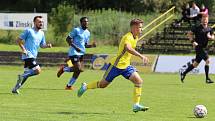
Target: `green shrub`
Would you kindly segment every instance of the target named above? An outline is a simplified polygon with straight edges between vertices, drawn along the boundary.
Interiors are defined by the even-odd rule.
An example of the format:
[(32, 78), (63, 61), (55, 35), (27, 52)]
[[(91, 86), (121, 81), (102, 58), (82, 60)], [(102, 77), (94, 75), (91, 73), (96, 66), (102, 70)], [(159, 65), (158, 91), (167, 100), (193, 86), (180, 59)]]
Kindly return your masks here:
[[(104, 9), (100, 10), (78, 11), (72, 6), (66, 3), (62, 3), (64, 4), (60, 4), (57, 8), (53, 8), (51, 13), (48, 14), (48, 29), (45, 33), (46, 37), (46, 41), (51, 43), (55, 46), (67, 46), (65, 40), (71, 30), (75, 27), (80, 26), (80, 22), (79, 21), (82, 16), (86, 16), (89, 17), (89, 29), (91, 33), (91, 41), (96, 41), (98, 44), (103, 45), (118, 45), (119, 42), (122, 36), (123, 35), (130, 31), (129, 24), (130, 20), (134, 18), (140, 18), (144, 20), (145, 24), (145, 25), (149, 22), (155, 18), (160, 14), (154, 13), (149, 13), (141, 15), (142, 14), (139, 15), (127, 12), (123, 12), (115, 10), (110, 9), (106, 10)], [(2, 30), (0, 30), (0, 42), (3, 43), (14, 43), (16, 38), (18, 37), (21, 32), (22, 31), (11, 31), (8, 35), (8, 31)]]
[(72, 26), (73, 17), (75, 13), (75, 11), (74, 7), (70, 5), (65, 2), (63, 4), (59, 4), (57, 8), (53, 8), (50, 14), (49, 21), (50, 19), (51, 26), (53, 29), (54, 37), (55, 41), (54, 44), (59, 45), (63, 45), (64, 42), (61, 41), (65, 40), (65, 37), (67, 33)]

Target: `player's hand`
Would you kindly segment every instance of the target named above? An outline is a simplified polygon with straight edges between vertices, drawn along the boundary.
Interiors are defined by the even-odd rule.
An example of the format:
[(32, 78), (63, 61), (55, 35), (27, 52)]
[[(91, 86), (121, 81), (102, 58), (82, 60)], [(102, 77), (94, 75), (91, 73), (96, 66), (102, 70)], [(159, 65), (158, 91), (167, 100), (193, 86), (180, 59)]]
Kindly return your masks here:
[(209, 39), (213, 39), (212, 34), (211, 36), (210, 32), (207, 33), (207, 38)]
[(23, 50), (22, 53), (27, 56), (27, 54), (28, 54), (26, 50)]
[(81, 49), (77, 47), (78, 48), (75, 48), (77, 52), (81, 52)]
[(97, 46), (96, 42), (94, 41), (93, 40), (92, 46), (95, 47)]
[(193, 47), (199, 46), (198, 45), (198, 43), (197, 42), (193, 42)]
[(52, 48), (52, 44), (48, 43), (47, 46), (48, 48)]
[(144, 64), (147, 64), (149, 61), (149, 59), (145, 56), (143, 56), (141, 57)]

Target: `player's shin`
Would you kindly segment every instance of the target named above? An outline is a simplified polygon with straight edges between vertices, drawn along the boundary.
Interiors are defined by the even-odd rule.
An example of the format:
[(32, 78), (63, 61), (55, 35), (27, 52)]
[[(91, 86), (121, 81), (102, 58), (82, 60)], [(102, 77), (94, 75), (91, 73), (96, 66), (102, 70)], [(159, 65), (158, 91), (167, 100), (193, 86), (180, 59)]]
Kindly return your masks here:
[(27, 71), (25, 71), (22, 75), (23, 78), (26, 79), (31, 76), (37, 75), (38, 74), (36, 69), (32, 68), (34, 69), (30, 69)]
[(206, 80), (209, 79), (208, 72), (209, 74), (209, 65), (205, 65), (205, 72)]
[(183, 75), (185, 75), (193, 69), (194, 69), (194, 67), (192, 63), (191, 65), (189, 65), (187, 69), (183, 72)]
[(76, 82), (76, 78), (72, 77), (67, 85), (67, 86), (71, 86)]

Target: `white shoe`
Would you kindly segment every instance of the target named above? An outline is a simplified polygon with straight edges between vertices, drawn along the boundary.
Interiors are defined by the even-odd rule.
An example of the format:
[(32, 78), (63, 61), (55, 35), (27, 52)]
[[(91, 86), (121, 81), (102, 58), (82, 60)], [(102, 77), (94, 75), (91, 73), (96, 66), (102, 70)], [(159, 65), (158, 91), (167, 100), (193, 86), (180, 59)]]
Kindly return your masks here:
[(137, 104), (134, 104), (133, 107), (133, 112), (135, 112), (135, 113), (139, 111), (146, 111), (150, 108), (148, 107)]

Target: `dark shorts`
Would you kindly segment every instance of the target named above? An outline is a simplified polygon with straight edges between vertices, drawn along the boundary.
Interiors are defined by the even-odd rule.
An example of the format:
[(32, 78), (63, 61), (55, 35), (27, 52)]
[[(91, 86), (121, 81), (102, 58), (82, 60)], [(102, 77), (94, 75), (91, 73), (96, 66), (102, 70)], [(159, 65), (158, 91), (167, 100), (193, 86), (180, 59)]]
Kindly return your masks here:
[(136, 72), (136, 70), (133, 66), (129, 66), (125, 69), (120, 69), (110, 64), (109, 64), (107, 69), (103, 77), (103, 79), (109, 82), (113, 82), (111, 81), (116, 77), (120, 75), (122, 75), (124, 78), (129, 79), (129, 78), (132, 74), (132, 73)]
[(199, 63), (203, 60), (205, 61), (209, 58), (208, 53), (206, 50), (202, 49), (200, 50), (196, 50), (196, 56), (195, 60), (198, 64)]
[(37, 59), (31, 58), (26, 58), (28, 59), (24, 59), (24, 68), (28, 68), (31, 69), (39, 65), (37, 63), (36, 60)]
[(70, 60), (71, 60), (72, 64), (79, 62), (82, 62), (83, 60), (83, 55), (75, 55), (73, 56), (69, 56)]

